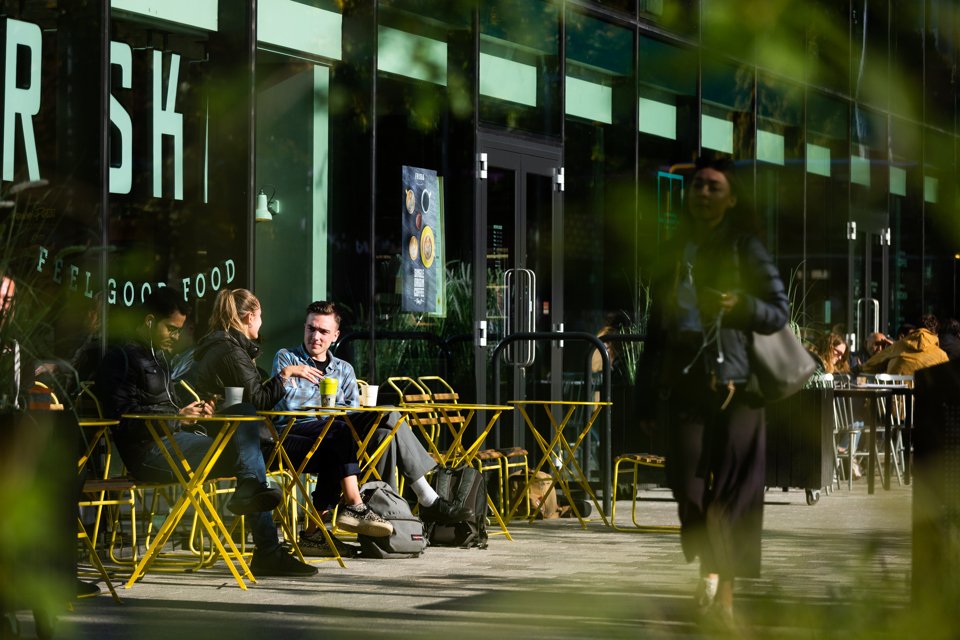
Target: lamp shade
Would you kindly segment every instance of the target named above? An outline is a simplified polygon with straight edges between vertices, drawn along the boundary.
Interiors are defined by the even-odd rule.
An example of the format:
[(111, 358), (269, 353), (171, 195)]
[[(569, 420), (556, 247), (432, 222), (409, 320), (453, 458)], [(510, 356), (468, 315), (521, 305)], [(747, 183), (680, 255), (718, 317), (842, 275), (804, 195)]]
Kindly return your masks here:
[(268, 197), (261, 189), (257, 195), (256, 203), (255, 216), (255, 222), (263, 222), (272, 221), (272, 215), (268, 207)]

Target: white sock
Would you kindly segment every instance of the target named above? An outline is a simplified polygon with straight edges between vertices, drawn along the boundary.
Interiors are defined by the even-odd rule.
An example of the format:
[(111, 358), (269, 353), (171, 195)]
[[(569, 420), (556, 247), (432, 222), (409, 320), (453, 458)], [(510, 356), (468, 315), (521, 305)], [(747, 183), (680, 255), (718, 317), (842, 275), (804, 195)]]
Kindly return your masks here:
[(410, 486), (413, 491), (417, 496), (419, 505), (430, 507), (439, 497), (439, 496), (430, 485), (423, 475), (421, 477), (411, 483)]

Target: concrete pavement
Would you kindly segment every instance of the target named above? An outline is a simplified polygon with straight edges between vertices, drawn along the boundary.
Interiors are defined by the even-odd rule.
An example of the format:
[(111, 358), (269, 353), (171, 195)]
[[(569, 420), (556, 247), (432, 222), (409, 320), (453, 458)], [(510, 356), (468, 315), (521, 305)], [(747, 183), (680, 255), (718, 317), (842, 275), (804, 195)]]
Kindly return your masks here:
[[(321, 564), (318, 576), (308, 579), (263, 579), (246, 591), (241, 591), (222, 565), (196, 573), (154, 573), (130, 589), (120, 589), (126, 604), (117, 607), (106, 594), (81, 602), (61, 617), (58, 638), (186, 640), (190, 638), (306, 638), (391, 637), (468, 639), (501, 635), (528, 638), (693, 638), (706, 634), (694, 621), (691, 598), (697, 566), (684, 563), (676, 534), (616, 533), (596, 521), (583, 530), (574, 519), (512, 523), (513, 543), (494, 535), (487, 550), (430, 548), (422, 558), (403, 560), (348, 560), (345, 571), (332, 562)], [(946, 624), (936, 620), (919, 621), (909, 614), (911, 489), (903, 486), (869, 496), (862, 480), (850, 492), (845, 489), (823, 496), (817, 505), (807, 506), (803, 491), (770, 490), (767, 495), (763, 544), (764, 566), (762, 579), (737, 581), (738, 619), (750, 637), (918, 637), (920, 629), (938, 635)], [(675, 506), (664, 489), (643, 492), (644, 520), (662, 524), (676, 523)], [(629, 502), (618, 504), (618, 523), (629, 520)]]

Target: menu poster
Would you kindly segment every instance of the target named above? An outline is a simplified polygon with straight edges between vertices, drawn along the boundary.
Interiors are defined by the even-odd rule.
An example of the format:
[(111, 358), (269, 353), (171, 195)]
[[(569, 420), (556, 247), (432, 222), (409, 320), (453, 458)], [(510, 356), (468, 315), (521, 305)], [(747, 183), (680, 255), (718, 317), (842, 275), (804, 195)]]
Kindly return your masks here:
[(441, 181), (436, 171), (422, 168), (402, 166), (403, 199), (402, 218), (402, 271), (402, 311), (438, 316), (445, 316), (443, 240), (443, 205)]

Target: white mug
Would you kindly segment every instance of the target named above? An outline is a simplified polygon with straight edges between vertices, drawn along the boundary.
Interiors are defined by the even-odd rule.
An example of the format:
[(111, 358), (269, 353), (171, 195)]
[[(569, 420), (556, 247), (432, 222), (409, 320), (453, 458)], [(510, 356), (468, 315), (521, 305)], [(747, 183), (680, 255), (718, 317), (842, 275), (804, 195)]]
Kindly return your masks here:
[(363, 406), (372, 407), (377, 405), (378, 385), (374, 385), (368, 384), (366, 387), (366, 392), (365, 396), (362, 400)]
[(243, 399), (243, 387), (224, 387), (224, 406), (229, 407), (241, 403)]

